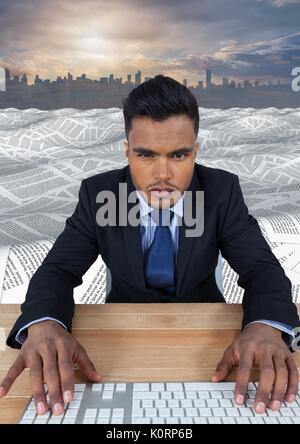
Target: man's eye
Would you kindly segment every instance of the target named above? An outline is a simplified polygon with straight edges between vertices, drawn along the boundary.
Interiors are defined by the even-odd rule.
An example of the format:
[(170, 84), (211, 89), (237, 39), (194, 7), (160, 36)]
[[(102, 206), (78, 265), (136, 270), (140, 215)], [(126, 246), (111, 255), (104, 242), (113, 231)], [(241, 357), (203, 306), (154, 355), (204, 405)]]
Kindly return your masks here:
[(143, 156), (147, 157), (151, 156), (151, 154), (145, 153), (141, 153), (137, 155), (139, 156), (137, 157), (142, 157)]
[[(176, 153), (175, 156), (181, 156), (185, 157), (188, 155), (184, 153)], [(176, 157), (178, 159), (181, 157)]]

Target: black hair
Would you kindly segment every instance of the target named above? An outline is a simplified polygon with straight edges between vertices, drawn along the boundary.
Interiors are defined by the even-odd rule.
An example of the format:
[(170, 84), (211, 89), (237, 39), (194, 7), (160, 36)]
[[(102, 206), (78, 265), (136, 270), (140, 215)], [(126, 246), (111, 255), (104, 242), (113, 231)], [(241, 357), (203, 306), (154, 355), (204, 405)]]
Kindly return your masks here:
[(197, 137), (199, 126), (199, 116), (197, 100), (188, 88), (174, 79), (160, 74), (142, 83), (132, 90), (127, 97), (122, 100), (125, 125), (125, 131), (127, 139), (131, 128), (132, 118), (139, 116), (147, 116), (157, 121), (162, 121), (172, 116), (182, 114), (187, 115), (190, 119), (194, 121), (194, 130)]

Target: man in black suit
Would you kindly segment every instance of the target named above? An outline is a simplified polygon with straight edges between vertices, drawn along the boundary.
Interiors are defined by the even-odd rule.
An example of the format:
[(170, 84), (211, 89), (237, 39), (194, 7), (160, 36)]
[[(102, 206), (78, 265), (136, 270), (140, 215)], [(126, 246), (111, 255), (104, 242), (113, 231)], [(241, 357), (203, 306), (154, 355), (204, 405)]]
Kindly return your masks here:
[[(257, 222), (249, 213), (244, 201), (237, 176), (226, 171), (206, 167), (195, 163), (199, 122), (198, 106), (195, 98), (188, 89), (173, 79), (159, 75), (135, 88), (124, 102), (124, 115), (127, 140), (125, 147), (129, 164), (123, 168), (106, 172), (83, 180), (79, 192), (79, 201), (72, 216), (67, 219), (65, 228), (30, 282), (21, 315), (10, 332), (7, 342), (9, 346), (22, 349), (0, 386), (0, 397), (5, 395), (24, 368), (29, 367), (32, 387), (37, 413), (43, 414), (47, 409), (43, 383), (47, 382), (53, 414), (62, 413), (63, 402), (69, 402), (73, 396), (73, 364), (77, 363), (90, 380), (98, 382), (101, 378), (83, 348), (70, 333), (74, 311), (73, 288), (81, 284), (83, 275), (100, 254), (110, 270), (112, 278), (111, 290), (106, 299), (106, 303), (123, 302), (226, 302), (216, 285), (215, 272), (219, 251), (239, 275), (239, 285), (244, 288), (242, 333), (226, 350), (212, 379), (217, 382), (225, 378), (233, 366), (238, 365), (234, 398), (239, 405), (244, 403), (252, 366), (256, 362), (260, 367), (260, 382), (254, 403), (257, 413), (264, 413), (266, 406), (278, 411), (283, 400), (294, 401), (297, 390), (298, 374), (290, 347), (294, 328), (299, 326), (299, 318), (291, 297), (291, 284), (261, 233)], [(187, 219), (194, 221), (194, 232), (187, 223)], [(133, 201), (127, 197), (132, 191), (137, 199)], [(119, 185), (126, 185), (127, 194)]]

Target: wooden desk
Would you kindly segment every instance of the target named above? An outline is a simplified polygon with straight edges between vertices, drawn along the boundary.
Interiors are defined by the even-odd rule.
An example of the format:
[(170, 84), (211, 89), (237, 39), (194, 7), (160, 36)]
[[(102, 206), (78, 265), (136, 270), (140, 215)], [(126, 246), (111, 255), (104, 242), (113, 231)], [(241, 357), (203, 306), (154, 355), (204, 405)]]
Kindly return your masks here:
[[(77, 305), (73, 325), (73, 335), (86, 349), (101, 376), (103, 382), (164, 381), (209, 381), (225, 349), (240, 334), (243, 311), (241, 304), (214, 304), (192, 303), (165, 304), (119, 304)], [(14, 423), (18, 421), (21, 413), (31, 395), (28, 368), (17, 380), (6, 397), (0, 399), (0, 423)], [(20, 312), (20, 306), (0, 304), (0, 381), (4, 376), (19, 352), (6, 346), (4, 341)], [(75, 368), (75, 382), (87, 382), (80, 371)], [(300, 371), (300, 353), (294, 353), (296, 364)], [(251, 376), (251, 380), (257, 380), (258, 370), (254, 369)], [(226, 380), (235, 380), (235, 369)], [(300, 314), (300, 303), (297, 307)]]

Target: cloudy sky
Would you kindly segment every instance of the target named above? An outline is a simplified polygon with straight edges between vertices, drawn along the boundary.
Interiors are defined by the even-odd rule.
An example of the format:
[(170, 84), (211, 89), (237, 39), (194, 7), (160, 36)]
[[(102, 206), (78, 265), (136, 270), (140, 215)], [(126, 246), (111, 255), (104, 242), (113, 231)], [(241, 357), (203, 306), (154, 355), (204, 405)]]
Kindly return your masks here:
[(190, 86), (204, 79), (204, 69), (212, 69), (213, 81), (218, 83), (224, 75), (237, 81), (245, 79), (266, 81), (279, 79), (289, 82), (292, 68), (300, 65), (300, 0), (83, 0), (0, 0), (0, 65), (9, 67), (14, 75), (26, 73), (32, 82), (35, 72), (43, 78), (55, 79), (59, 75), (63, 76), (68, 72), (78, 75), (85, 72), (89, 78), (95, 79), (113, 73), (115, 77), (123, 77), (123, 83), (129, 73), (133, 76), (138, 69), (142, 71), (142, 78), (160, 73), (174, 77), (180, 82), (186, 77)]

